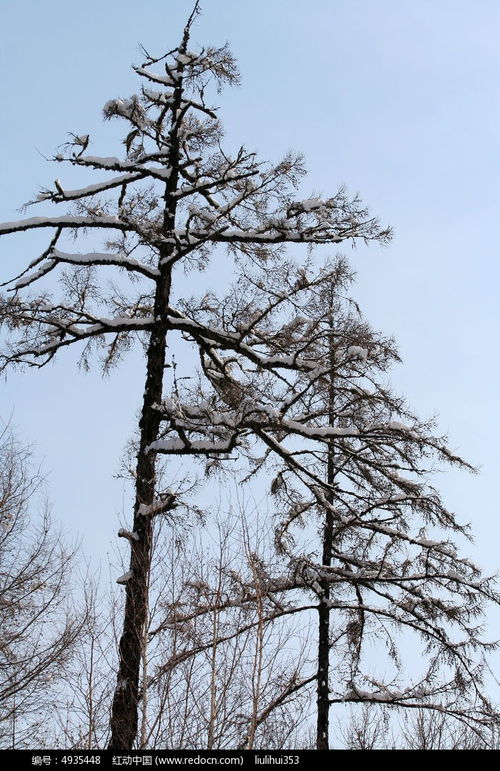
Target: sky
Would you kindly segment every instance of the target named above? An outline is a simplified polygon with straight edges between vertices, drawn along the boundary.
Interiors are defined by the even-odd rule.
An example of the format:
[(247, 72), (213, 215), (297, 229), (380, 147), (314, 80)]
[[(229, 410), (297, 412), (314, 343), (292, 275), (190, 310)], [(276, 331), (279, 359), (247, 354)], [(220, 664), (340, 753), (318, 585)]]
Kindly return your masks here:
[[(241, 67), (242, 87), (224, 91), (217, 99), (229, 146), (244, 144), (265, 159), (277, 159), (290, 149), (304, 152), (309, 173), (304, 192), (331, 195), (342, 185), (360, 196), (382, 223), (392, 225), (395, 236), (389, 247), (345, 249), (359, 275), (353, 293), (373, 327), (396, 337), (405, 363), (392, 373), (391, 381), (422, 417), (437, 414), (440, 431), (449, 433), (451, 446), (482, 470), (477, 476), (454, 472), (441, 475), (438, 484), (448, 505), (473, 526), (477, 540), (471, 552), (487, 571), (497, 570), (500, 533), (498, 494), (498, 397), (499, 263), (495, 221), (500, 207), (500, 4), (493, 0), (308, 0), (253, 0), (249, 2), (205, 0), (191, 39), (194, 45), (222, 44), (228, 39)], [(140, 44), (157, 56), (176, 45), (192, 0), (150, 0), (140, 5), (129, 0), (25, 2), (4, 4), (0, 34), (0, 75), (3, 106), (0, 117), (0, 221), (20, 219), (19, 207), (59, 174), (65, 186), (74, 186), (77, 177), (45, 161), (71, 132), (91, 135), (95, 154), (119, 154), (119, 126), (102, 121), (102, 105), (113, 96), (129, 96), (138, 86), (130, 65), (141, 62)], [(56, 363), (39, 372), (10, 373), (0, 383), (0, 418), (12, 421), (21, 439), (33, 443), (46, 472), (55, 517), (70, 535), (79, 534), (88, 553), (103, 556), (116, 551), (118, 525), (128, 522), (127, 491), (117, 474), (123, 450), (134, 429), (143, 388), (140, 356), (133, 356), (107, 378), (77, 370), (75, 355), (66, 351)], [(0, 281), (11, 276), (46, 247), (46, 237), (39, 231), (27, 236), (0, 239)]]

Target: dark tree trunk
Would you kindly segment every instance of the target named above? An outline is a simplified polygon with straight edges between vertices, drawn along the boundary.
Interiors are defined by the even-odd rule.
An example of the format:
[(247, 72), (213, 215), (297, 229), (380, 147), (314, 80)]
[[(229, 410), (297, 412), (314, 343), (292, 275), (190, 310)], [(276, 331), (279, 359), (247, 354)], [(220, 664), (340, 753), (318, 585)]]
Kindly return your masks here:
[[(148, 590), (152, 551), (152, 517), (141, 515), (140, 504), (148, 505), (153, 503), (155, 492), (155, 453), (147, 453), (147, 448), (158, 436), (160, 420), (158, 410), (153, 406), (161, 402), (166, 349), (166, 331), (160, 321), (151, 335), (147, 357), (147, 374), (143, 405), (140, 423), (140, 445), (138, 455), (133, 531), (139, 538), (131, 541), (130, 577), (126, 585), (126, 597), (123, 628), (119, 646), (119, 663), (116, 688), (112, 705), (110, 749), (132, 749), (137, 733), (138, 720), (139, 680), (142, 653), (147, 631)], [(155, 305), (155, 318), (160, 318), (168, 302), (170, 291), (170, 275), (166, 275), (158, 284)]]
[[(319, 621), (318, 640), (317, 704), (317, 736), (316, 745), (317, 749), (329, 749), (329, 668), (330, 646), (330, 609), (329, 605), (330, 589), (328, 582), (321, 583), (323, 592), (318, 608)], [(323, 548), (322, 565), (331, 565), (331, 560), (333, 529), (333, 515), (329, 509), (325, 513), (325, 522), (323, 530)], [(329, 449), (327, 473), (327, 483), (333, 486), (334, 478), (334, 469), (332, 453)], [(329, 503), (333, 501), (333, 493), (329, 493)]]
[[(153, 517), (140, 514), (141, 504), (147, 506), (153, 503), (155, 495), (156, 453), (148, 451), (148, 446), (158, 438), (160, 425), (160, 411), (154, 407), (162, 402), (166, 359), (168, 325), (166, 313), (170, 301), (172, 265), (168, 258), (172, 255), (172, 245), (163, 245), (159, 251), (159, 267), (161, 274), (157, 283), (154, 308), (155, 325), (151, 333), (147, 355), (146, 381), (140, 423), (140, 439), (136, 471), (136, 493), (133, 530), (139, 538), (131, 541), (130, 577), (126, 585), (126, 597), (122, 635), (119, 646), (119, 663), (110, 723), (111, 733), (109, 749), (131, 749), (136, 739), (138, 728), (139, 683), (143, 648), (147, 639), (149, 577), (152, 555)], [(169, 165), (172, 171), (166, 186), (164, 197), (163, 237), (174, 229), (177, 203), (174, 193), (178, 186), (179, 144), (176, 127), (172, 129)], [(179, 110), (182, 96), (182, 79), (175, 90), (173, 114)], [(187, 35), (185, 31), (183, 43), (184, 51), (187, 44)]]
[[(330, 711), (329, 694), (330, 646), (330, 586), (328, 580), (320, 583), (323, 591), (318, 608), (319, 621), (318, 626), (318, 660), (317, 683), (317, 726), (316, 749), (329, 749), (329, 715)], [(322, 562), (323, 566), (330, 566), (332, 561), (333, 531), (334, 524), (332, 510), (326, 509), (323, 529)], [(335, 356), (334, 347), (331, 339), (330, 344), (329, 359), (330, 369), (328, 393), (328, 422), (330, 426), (334, 426), (334, 378)], [(334, 448), (330, 445), (328, 449), (327, 460), (326, 481), (330, 488), (326, 497), (331, 505), (334, 499), (333, 487), (335, 478)], [(330, 308), (330, 328), (333, 328), (333, 314)]]

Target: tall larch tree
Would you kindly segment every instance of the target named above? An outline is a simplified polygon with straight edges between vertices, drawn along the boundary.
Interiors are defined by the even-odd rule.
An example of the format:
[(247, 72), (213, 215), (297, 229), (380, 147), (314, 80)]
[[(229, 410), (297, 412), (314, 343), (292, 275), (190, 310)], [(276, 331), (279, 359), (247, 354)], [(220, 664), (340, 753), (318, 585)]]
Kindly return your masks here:
[[(93, 351), (101, 352), (103, 369), (109, 369), (138, 337), (145, 352), (145, 383), (139, 425), (133, 518), (130, 528), (119, 531), (130, 544), (130, 567), (120, 581), (125, 585), (126, 597), (116, 685), (111, 716), (111, 748), (132, 748), (137, 736), (140, 662), (146, 631), (148, 582), (154, 518), (176, 507), (176, 495), (157, 488), (157, 464), (162, 416), (158, 408), (164, 397), (168, 341), (174, 332), (192, 341), (208, 362), (216, 348), (233, 352), (266, 371), (292, 368), (295, 363), (289, 356), (269, 355), (246, 342), (247, 329), (229, 333), (218, 323), (206, 327), (194, 319), (179, 302), (174, 306), (174, 269), (177, 265), (203, 270), (215, 246), (228, 246), (227, 272), (231, 271), (233, 257), (268, 265), (286, 243), (326, 244), (359, 239), (385, 242), (389, 235), (355, 198), (350, 199), (343, 189), (327, 199), (295, 200), (297, 186), (305, 173), (301, 157), (289, 154), (277, 164), (261, 162), (243, 147), (234, 155), (222, 149), (222, 129), (215, 109), (206, 102), (210, 88), (238, 84), (237, 66), (227, 45), (194, 51), (189, 46), (190, 32), (200, 5), (196, 2), (179, 45), (157, 59), (145, 51), (143, 64), (134, 68), (142, 83), (141, 92), (126, 99), (112, 99), (104, 106), (104, 117), (122, 120), (126, 127), (123, 157), (90, 155), (90, 136), (74, 133), (52, 161), (98, 174), (98, 181), (69, 191), (58, 178), (52, 188), (42, 190), (33, 203), (66, 208), (64, 214), (50, 213), (0, 225), (0, 236), (41, 229), (52, 232), (48, 245), (8, 285), (0, 306), (0, 319), (12, 333), (2, 354), (1, 368), (17, 365), (44, 367), (63, 347), (81, 345), (84, 365)], [(177, 453), (201, 452), (209, 455), (232, 449), (210, 441), (187, 448), (181, 437), (173, 450)], [(89, 233), (103, 237), (103, 251), (77, 250)], [(110, 271), (119, 272), (118, 283), (107, 283)]]
[[(246, 330), (245, 343), (267, 359), (290, 362), (278, 372), (258, 366), (252, 369), (241, 356), (221, 350), (201, 360), (205, 376), (196, 386), (186, 385), (182, 394), (161, 403), (163, 439), (156, 443), (159, 453), (200, 452), (214, 443), (247, 457), (250, 475), (273, 472), (270, 491), (277, 501), (276, 545), (284, 560), (284, 569), (278, 574), (268, 571), (266, 585), (266, 622), (297, 612), (318, 613), (316, 673), (317, 748), (329, 748), (329, 720), (332, 704), (369, 703), (400, 709), (438, 711), (481, 734), (499, 722), (484, 685), (484, 655), (497, 647), (484, 638), (482, 624), (490, 603), (500, 603), (496, 583), (464, 555), (461, 547), (471, 531), (447, 508), (433, 482), (433, 471), (449, 466), (471, 471), (472, 467), (451, 450), (446, 438), (435, 434), (433, 420), (421, 420), (385, 382), (386, 373), (399, 358), (395, 342), (371, 329), (348, 294), (353, 275), (343, 257), (317, 268), (283, 261), (264, 273), (260, 267), (243, 271), (227, 297), (187, 303), (198, 323), (210, 326), (217, 318), (229, 336)], [(427, 668), (412, 676), (404, 669), (404, 636), (422, 647), (421, 661)], [(384, 675), (374, 674), (368, 651), (372, 639), (378, 639), (389, 654)], [(242, 585), (226, 605), (256, 601), (251, 587)], [(311, 682), (307, 672), (298, 680), (304, 688)], [(177, 622), (188, 621), (194, 612), (188, 610)]]

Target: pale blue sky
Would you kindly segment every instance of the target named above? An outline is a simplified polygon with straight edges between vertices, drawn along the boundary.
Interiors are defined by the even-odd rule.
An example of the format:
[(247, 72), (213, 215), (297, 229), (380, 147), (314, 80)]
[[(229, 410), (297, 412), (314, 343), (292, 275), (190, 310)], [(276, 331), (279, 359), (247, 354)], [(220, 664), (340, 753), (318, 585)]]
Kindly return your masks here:
[[(460, 474), (444, 475), (439, 483), (450, 506), (473, 523), (478, 542), (476, 556), (491, 570), (496, 569), (500, 534), (498, 495), (498, 299), (499, 267), (496, 228), (500, 206), (500, 3), (493, 0), (290, 0), (205, 0), (192, 40), (200, 44), (230, 42), (241, 67), (242, 88), (224, 92), (218, 99), (229, 144), (245, 144), (265, 158), (276, 158), (290, 148), (304, 152), (310, 173), (304, 191), (331, 194), (342, 183), (361, 196), (382, 222), (394, 225), (395, 237), (389, 248), (347, 249), (360, 277), (354, 293), (373, 326), (396, 336), (405, 362), (391, 378), (422, 416), (438, 412), (442, 430), (450, 432), (453, 447), (483, 468), (479, 478)], [(139, 42), (158, 55), (177, 43), (191, 0), (151, 0), (140, 5), (129, 0), (25, 2), (4, 4), (1, 29), (0, 72), (3, 106), (0, 117), (0, 220), (19, 218), (18, 207), (57, 175), (70, 186), (75, 178), (45, 162), (40, 152), (49, 156), (71, 131), (92, 134), (96, 154), (119, 154), (119, 126), (101, 122), (101, 106), (112, 96), (129, 96), (137, 85), (129, 64), (140, 62)], [(113, 549), (123, 493), (121, 483), (113, 480), (124, 444), (131, 433), (143, 386), (139, 358), (131, 358), (106, 381), (97, 373), (86, 375), (71, 367), (72, 353), (66, 353), (55, 366), (10, 377), (2, 386), (1, 416), (11, 415), (24, 438), (35, 441), (49, 475), (55, 511), (68, 531), (79, 530), (89, 551)], [(4, 237), (0, 243), (0, 276), (5, 277), (45, 247), (45, 236), (38, 232), (27, 238)]]

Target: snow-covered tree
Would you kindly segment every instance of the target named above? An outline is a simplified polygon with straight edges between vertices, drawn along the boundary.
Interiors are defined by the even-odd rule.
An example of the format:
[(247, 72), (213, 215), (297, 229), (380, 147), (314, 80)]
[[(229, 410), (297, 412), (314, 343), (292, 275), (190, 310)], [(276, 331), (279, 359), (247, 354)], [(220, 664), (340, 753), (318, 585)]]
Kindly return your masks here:
[[(318, 611), (317, 702), (317, 748), (328, 748), (330, 705), (363, 702), (442, 712), (469, 726), (489, 726), (498, 718), (483, 689), (482, 654), (495, 647), (483, 640), (481, 623), (489, 602), (500, 601), (492, 579), (483, 576), (452, 539), (469, 537), (469, 530), (446, 507), (432, 483), (432, 472), (445, 465), (472, 470), (434, 431), (433, 421), (421, 421), (385, 383), (386, 371), (399, 359), (394, 341), (372, 331), (347, 293), (353, 276), (342, 257), (320, 269), (284, 263), (259, 278), (260, 269), (243, 272), (230, 295), (196, 310), (198, 323), (208, 324), (216, 317), (229, 335), (247, 326), (247, 343), (258, 355), (290, 362), (280, 373), (249, 367), (241, 357), (233, 355), (201, 360), (207, 377), (196, 387), (185, 387), (182, 397), (163, 401), (164, 438), (157, 443), (159, 452), (171, 453), (176, 447), (200, 453), (209, 441), (247, 455), (252, 474), (273, 467), (271, 491), (278, 501), (277, 547), (288, 563), (288, 574), (268, 576), (268, 594), (280, 593), (280, 610), (270, 607), (268, 620), (290, 613), (293, 606)], [(427, 669), (409, 678), (401, 660), (404, 635), (420, 640)], [(385, 675), (374, 674), (365, 652), (375, 638), (390, 654)], [(289, 591), (293, 599), (284, 604), (283, 592)], [(296, 601), (297, 589), (308, 599)], [(241, 590), (240, 601), (252, 594)], [(208, 379), (212, 389), (203, 390)], [(330, 667), (334, 655), (338, 666)]]
[[(198, 452), (211, 457), (232, 447), (215, 439), (188, 444), (182, 434), (169, 446), (160, 436), (165, 415), (159, 408), (167, 389), (167, 341), (179, 336), (193, 341), (204, 363), (204, 377), (210, 382), (221, 375), (219, 351), (232, 352), (255, 367), (274, 372), (294, 368), (297, 356), (268, 352), (249, 343), (254, 323), (247, 319), (230, 332), (221, 323), (201, 324), (179, 299), (174, 282), (178, 275), (177, 266), (202, 270), (216, 247), (226, 246), (228, 273), (235, 258), (273, 270), (275, 257), (286, 244), (328, 244), (359, 240), (385, 242), (389, 235), (355, 198), (350, 198), (343, 189), (330, 197), (297, 198), (296, 189), (304, 174), (302, 157), (289, 154), (277, 164), (261, 162), (242, 146), (235, 154), (223, 151), (221, 122), (208, 100), (209, 89), (238, 83), (237, 66), (227, 46), (193, 50), (189, 45), (190, 30), (199, 8), (197, 1), (178, 46), (157, 59), (144, 51), (145, 61), (134, 69), (143, 84), (138, 95), (109, 100), (104, 108), (105, 118), (121, 120), (126, 126), (122, 157), (90, 154), (90, 136), (75, 133), (52, 161), (96, 174), (96, 181), (76, 189), (67, 189), (59, 178), (37, 196), (36, 205), (63, 207), (64, 213), (48, 213), (0, 225), (0, 235), (37, 230), (51, 231), (49, 243), (12, 281), (0, 305), (0, 319), (12, 332), (1, 359), (2, 368), (13, 365), (43, 366), (68, 345), (82, 346), (82, 362), (88, 366), (92, 350), (101, 353), (104, 370), (115, 364), (137, 338), (143, 343), (145, 359), (144, 393), (139, 425), (133, 522), (120, 532), (130, 544), (130, 566), (119, 580), (125, 585), (126, 597), (116, 686), (111, 717), (111, 748), (131, 748), (137, 736), (140, 664), (147, 628), (147, 599), (154, 519), (178, 505), (174, 491), (156, 488), (157, 456), (160, 450), (178, 454)], [(105, 243), (94, 251), (79, 244), (92, 234), (101, 236)], [(224, 364), (227, 381), (218, 385), (229, 394), (234, 385)], [(113, 284), (108, 279), (112, 272), (118, 275)]]
[[(433, 421), (421, 421), (385, 382), (387, 370), (399, 359), (394, 341), (374, 332), (359, 314), (359, 310), (345, 295), (353, 278), (344, 260), (338, 260), (335, 279), (312, 290), (307, 302), (294, 308), (292, 339), (287, 341), (288, 348), (320, 364), (312, 376), (299, 375), (286, 391), (283, 409), (283, 438), (278, 436), (274, 452), (281, 457), (276, 494), (286, 512), (278, 529), (278, 544), (294, 561), (301, 560), (301, 576), (318, 601), (317, 748), (328, 748), (330, 706), (335, 703), (369, 702), (413, 709), (422, 706), (444, 712), (469, 725), (492, 725), (498, 718), (483, 689), (482, 655), (492, 648), (482, 636), (482, 621), (490, 603), (500, 601), (494, 584), (463, 553), (461, 545), (470, 532), (447, 508), (432, 483), (434, 470), (447, 465), (472, 470), (470, 466), (451, 451), (445, 437), (435, 436)], [(293, 534), (299, 521), (308, 522), (318, 517), (321, 547), (315, 552), (298, 548)], [(404, 643), (414, 637), (421, 641), (427, 669), (411, 676), (405, 670)], [(385, 645), (390, 663), (383, 677), (365, 654), (374, 638)], [(338, 666), (330, 668), (332, 654)]]

